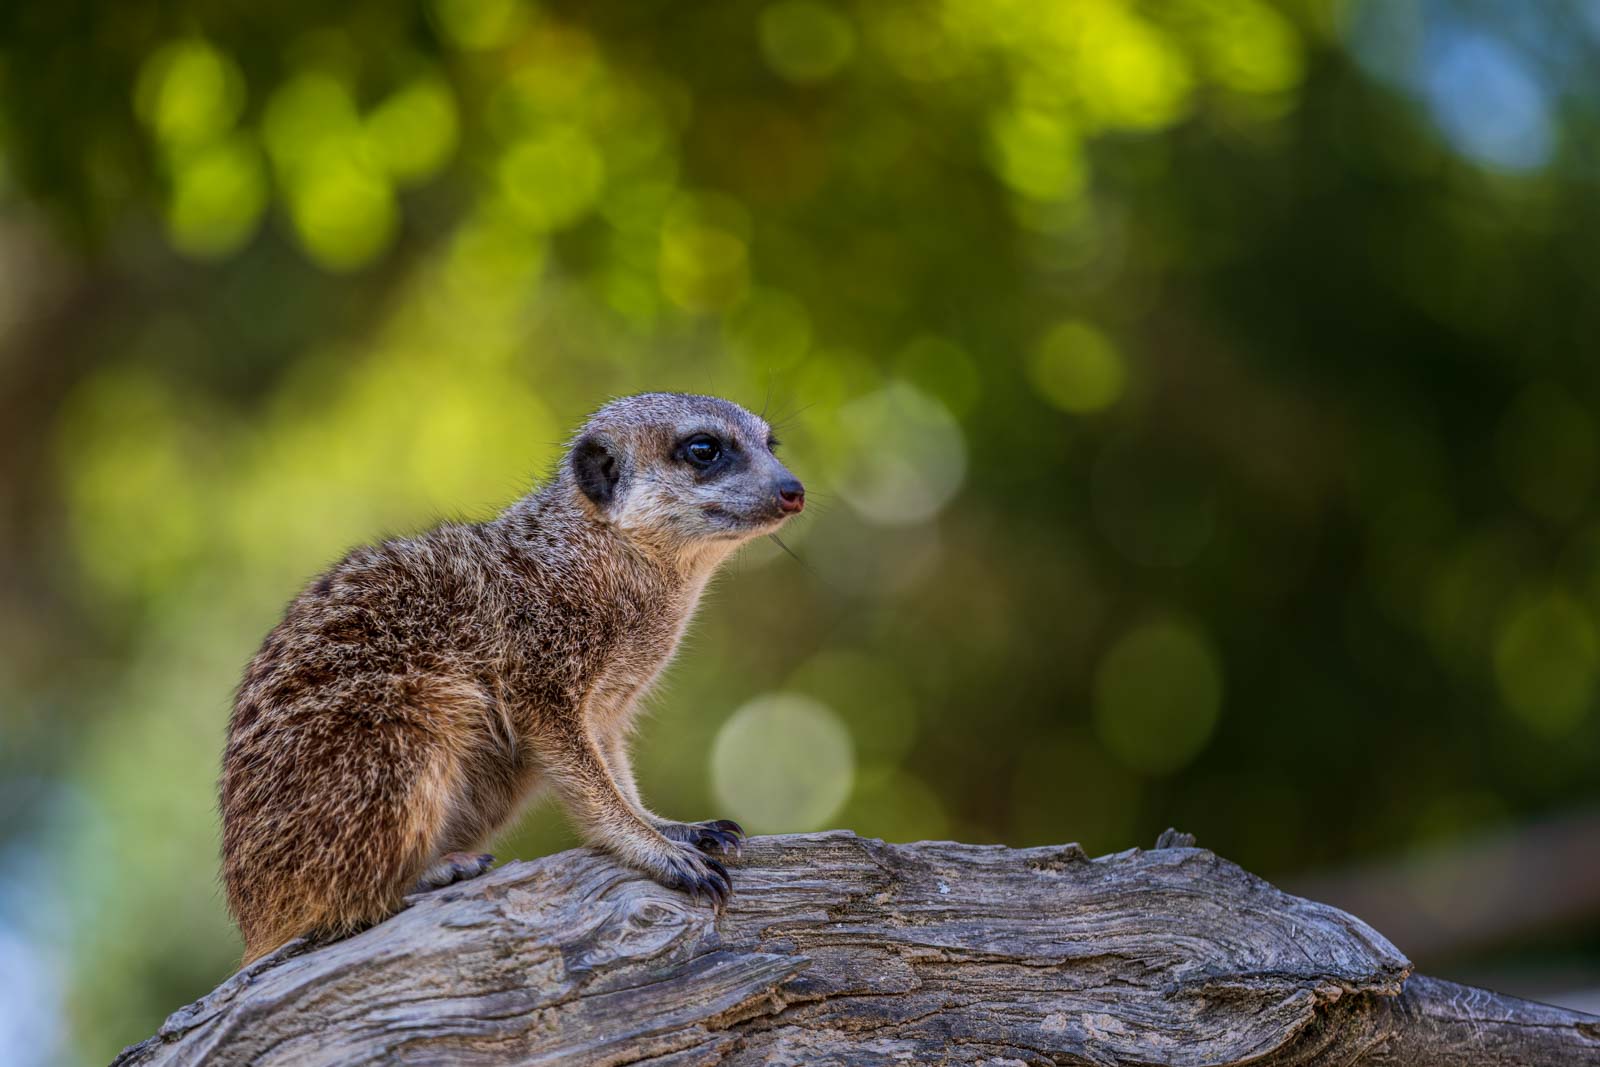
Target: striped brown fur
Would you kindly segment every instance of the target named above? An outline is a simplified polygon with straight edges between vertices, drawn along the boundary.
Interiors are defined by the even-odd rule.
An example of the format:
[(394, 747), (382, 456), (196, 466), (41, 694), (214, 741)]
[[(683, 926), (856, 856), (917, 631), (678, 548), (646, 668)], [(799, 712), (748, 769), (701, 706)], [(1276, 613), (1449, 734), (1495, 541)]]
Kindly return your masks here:
[(762, 419), (724, 400), (676, 394), (646, 394), (612, 402), (589, 419), (551, 481), (489, 523), (447, 523), (416, 537), (356, 549), (297, 596), (247, 668), (231, 716), (222, 773), (223, 880), (250, 961), (299, 935), (342, 936), (398, 911), (408, 890), (450, 877), (452, 854), (478, 850), (545, 786), (552, 786), (585, 836), (657, 881), (721, 903), (732, 887), (717, 857), (736, 853), (741, 832), (732, 822), (674, 823), (653, 815), (639, 801), (625, 750), (635, 708), (670, 658), (715, 567), (743, 542), (775, 529), (804, 502), (799, 484), (773, 455), (770, 430)]

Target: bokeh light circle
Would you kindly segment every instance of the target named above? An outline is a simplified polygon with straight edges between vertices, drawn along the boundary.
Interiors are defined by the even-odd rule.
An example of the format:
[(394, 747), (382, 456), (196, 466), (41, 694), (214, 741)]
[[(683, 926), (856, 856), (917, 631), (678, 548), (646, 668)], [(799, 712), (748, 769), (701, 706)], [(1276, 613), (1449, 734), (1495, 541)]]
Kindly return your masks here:
[(896, 382), (883, 389), (852, 401), (839, 409), (837, 421), (842, 470), (838, 486), (847, 501), (866, 521), (884, 526), (924, 522), (937, 514), (953, 497), (965, 477), (967, 458), (965, 441), (959, 425), (942, 404), (905, 382)]
[(1166, 774), (1185, 766), (1202, 751), (1215, 728), (1222, 697), (1222, 670), (1208, 640), (1197, 628), (1176, 620), (1160, 620), (1140, 625), (1121, 637), (1100, 662), (1095, 679), (1094, 715), (1098, 736), (1107, 749), (1129, 768), (1153, 774)]
[(1555, 737), (1568, 733), (1580, 725), (1592, 709), (1600, 680), (1600, 634), (1590, 613), (1571, 594), (1558, 590), (1520, 598), (1501, 621), (1494, 647), (1494, 672), (1503, 698), (1509, 710), (1538, 734)]
[(850, 61), (855, 49), (855, 33), (849, 20), (825, 5), (804, 0), (781, 0), (762, 11), (759, 28), (762, 51), (772, 69), (786, 80), (802, 84), (825, 80), (838, 72)]
[(850, 734), (834, 712), (820, 701), (794, 693), (776, 692), (757, 697), (736, 711), (719, 730), (711, 751), (712, 786), (721, 812), (738, 820), (751, 832), (767, 833), (808, 831), (824, 827), (848, 799), (855, 779), (855, 756)]
[(1042, 338), (1033, 355), (1029, 369), (1035, 387), (1044, 398), (1056, 407), (1073, 414), (1088, 414), (1101, 411), (1113, 405), (1123, 394), (1126, 374), (1123, 360), (1116, 347), (1104, 333), (1084, 322), (1071, 320), (1057, 325)]

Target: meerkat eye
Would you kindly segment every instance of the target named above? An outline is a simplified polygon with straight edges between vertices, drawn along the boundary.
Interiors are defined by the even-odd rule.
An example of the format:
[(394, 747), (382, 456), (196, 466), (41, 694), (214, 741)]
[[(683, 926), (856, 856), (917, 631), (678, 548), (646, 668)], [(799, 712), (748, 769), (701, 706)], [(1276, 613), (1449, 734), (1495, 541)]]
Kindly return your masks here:
[(774, 435), (769, 435), (767, 442), (767, 447), (770, 452), (775, 452), (782, 442)]
[(706, 469), (713, 465), (722, 455), (722, 448), (720, 442), (709, 434), (699, 434), (689, 439), (684, 446), (684, 455), (688, 462), (701, 469)]

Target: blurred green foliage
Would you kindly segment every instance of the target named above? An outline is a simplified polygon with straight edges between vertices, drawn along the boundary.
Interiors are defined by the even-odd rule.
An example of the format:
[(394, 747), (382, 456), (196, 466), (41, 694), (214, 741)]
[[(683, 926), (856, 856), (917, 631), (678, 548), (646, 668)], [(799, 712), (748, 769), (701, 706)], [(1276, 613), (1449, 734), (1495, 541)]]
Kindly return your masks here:
[[(455, 514), (489, 516), (556, 459), (564, 433), (609, 395), (658, 387), (714, 392), (769, 411), (816, 504), (791, 537), (801, 565), (765, 543), (748, 551), (709, 602), (639, 747), (646, 796), (684, 818), (732, 814), (772, 830), (843, 824), (867, 834), (1126, 848), (1175, 822), (1227, 856), (1269, 875), (1407, 846), (1600, 796), (1600, 529), (1593, 496), (1600, 462), (1594, 70), (1600, 34), (1592, 6), (1317, 0), (857, 0), (682, 4), (474, 0), (141, 4), (24, 0), (0, 8), (0, 635), (0, 974), (31, 976), (0, 1036), (39, 1057), (104, 1058), (227, 974), (238, 953), (215, 886), (214, 780), (229, 695), (241, 667), (294, 590), (351, 544)], [(572, 840), (545, 811), (498, 850), (525, 857)]]

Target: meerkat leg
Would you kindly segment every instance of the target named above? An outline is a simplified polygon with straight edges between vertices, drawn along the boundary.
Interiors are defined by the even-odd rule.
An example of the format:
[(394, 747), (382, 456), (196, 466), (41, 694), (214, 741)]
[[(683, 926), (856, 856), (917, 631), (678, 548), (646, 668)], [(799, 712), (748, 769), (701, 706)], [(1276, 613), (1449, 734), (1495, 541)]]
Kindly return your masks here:
[(684, 890), (697, 900), (708, 897), (719, 908), (731, 893), (731, 879), (721, 863), (691, 846), (668, 838), (627, 799), (595, 740), (580, 728), (551, 734), (545, 741), (545, 766), (573, 821), (595, 843), (664, 886)]
[(605, 739), (601, 747), (607, 764), (621, 792), (632, 805), (649, 823), (670, 840), (689, 845), (710, 856), (724, 858), (742, 857), (745, 832), (736, 821), (722, 819), (693, 823), (678, 822), (661, 818), (644, 806), (640, 799), (625, 736), (619, 732)]
[(421, 893), (480, 876), (493, 868), (495, 857), (482, 849), (538, 800), (545, 788), (537, 771), (526, 765), (498, 772), (481, 767), (464, 776), (461, 795), (453, 806), (448, 824), (436, 843), (434, 856), (409, 893)]
[(603, 739), (599, 746), (606, 764), (618, 788), (626, 801), (648, 821), (655, 825), (661, 821), (643, 802), (639, 793), (626, 738), (620, 731)]

